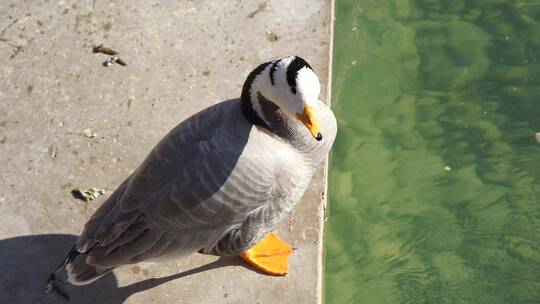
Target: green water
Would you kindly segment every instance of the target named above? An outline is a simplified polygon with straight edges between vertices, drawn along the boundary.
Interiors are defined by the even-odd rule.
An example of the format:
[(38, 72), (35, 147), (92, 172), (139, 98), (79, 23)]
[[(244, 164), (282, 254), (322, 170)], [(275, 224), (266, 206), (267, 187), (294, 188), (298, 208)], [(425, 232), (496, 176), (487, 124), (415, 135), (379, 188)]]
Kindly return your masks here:
[(333, 76), (333, 107), (339, 122), (339, 131), (332, 155), (329, 185), (329, 211), (325, 234), (325, 261), (324, 296), (326, 304), (340, 303), (540, 303), (540, 145), (534, 137), (540, 130), (540, 0), (413, 1), (367, 0), (336, 0)]

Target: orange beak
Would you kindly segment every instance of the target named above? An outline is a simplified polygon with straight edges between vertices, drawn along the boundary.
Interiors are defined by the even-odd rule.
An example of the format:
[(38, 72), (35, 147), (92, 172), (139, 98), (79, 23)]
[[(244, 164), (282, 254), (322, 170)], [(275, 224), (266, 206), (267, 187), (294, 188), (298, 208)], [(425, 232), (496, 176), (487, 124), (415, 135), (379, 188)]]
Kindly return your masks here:
[(302, 113), (297, 113), (296, 115), (299, 120), (306, 126), (314, 138), (320, 141), (322, 139), (322, 135), (320, 132), (320, 127), (318, 122), (316, 118), (316, 114), (314, 109), (312, 106), (306, 105), (305, 105)]

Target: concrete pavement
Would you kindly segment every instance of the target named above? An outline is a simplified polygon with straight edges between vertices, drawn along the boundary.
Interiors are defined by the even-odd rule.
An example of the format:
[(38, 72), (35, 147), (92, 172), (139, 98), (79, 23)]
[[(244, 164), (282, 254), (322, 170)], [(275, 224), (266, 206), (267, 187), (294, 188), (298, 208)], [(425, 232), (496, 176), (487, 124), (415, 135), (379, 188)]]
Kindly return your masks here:
[[(244, 79), (252, 68), (269, 59), (295, 54), (306, 58), (317, 72), (323, 85), (322, 99), (326, 97), (331, 14), (331, 0), (215, 1), (0, 1), (0, 224), (0, 303), (59, 303), (63, 300), (56, 294), (43, 294), (41, 290), (49, 272), (53, 270), (93, 212), (111, 191), (138, 166), (150, 150), (168, 130), (193, 113), (214, 103), (239, 96)], [(201, 255), (163, 264), (145, 263), (120, 268), (96, 283), (85, 287), (65, 286), (75, 303), (319, 303), (320, 223), (325, 177), (321, 166), (299, 206), (277, 229), (277, 234), (297, 248), (290, 261), (290, 273), (284, 277), (265, 276), (253, 270), (237, 258), (222, 259)], [(102, 43), (116, 50), (128, 66), (101, 66), (108, 56), (92, 53), (92, 46)], [(73, 187), (106, 189), (106, 194), (89, 203), (72, 198), (70, 191)]]

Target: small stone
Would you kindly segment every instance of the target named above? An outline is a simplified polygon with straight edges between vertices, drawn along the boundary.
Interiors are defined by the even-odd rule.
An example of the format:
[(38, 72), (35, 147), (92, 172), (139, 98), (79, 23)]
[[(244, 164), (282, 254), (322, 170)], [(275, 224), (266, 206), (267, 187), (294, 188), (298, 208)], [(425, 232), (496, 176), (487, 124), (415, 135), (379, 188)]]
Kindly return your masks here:
[(97, 137), (98, 134), (92, 130), (88, 128), (84, 129), (83, 132), (84, 136), (88, 138), (92, 138)]
[(85, 202), (93, 201), (94, 200), (99, 196), (105, 194), (105, 191), (101, 189), (94, 188), (90, 188), (86, 190), (78, 188), (74, 188), (71, 192), (74, 198), (79, 199)]
[(108, 59), (102, 63), (103, 66), (108, 67), (112, 65), (113, 63), (110, 57), (109, 59)]
[(103, 46), (103, 44), (100, 44), (100, 45), (93, 47), (93, 53), (101, 53), (109, 55), (117, 55), (118, 53), (117, 51), (113, 50), (110, 48)]
[(268, 41), (274, 42), (278, 40), (278, 37), (276, 33), (275, 35), (275, 33), (271, 31), (267, 31), (266, 33), (266, 37)]
[(125, 61), (118, 57), (113, 57), (112, 60), (116, 63), (122, 66), (127, 66), (127, 63)]
[(54, 146), (52, 145), (48, 147), (48, 153), (52, 159), (55, 159), (57, 155), (57, 148)]
[(444, 170), (446, 171), (450, 171), (453, 169), (449, 166), (444, 166)]
[(537, 143), (540, 143), (540, 132), (537, 132), (535, 135), (535, 136)]
[(111, 57), (104, 62), (103, 61), (103, 66), (108, 67), (114, 64), (118, 64), (122, 66), (127, 66), (127, 63), (123, 60), (118, 57), (114, 56), (112, 57)]

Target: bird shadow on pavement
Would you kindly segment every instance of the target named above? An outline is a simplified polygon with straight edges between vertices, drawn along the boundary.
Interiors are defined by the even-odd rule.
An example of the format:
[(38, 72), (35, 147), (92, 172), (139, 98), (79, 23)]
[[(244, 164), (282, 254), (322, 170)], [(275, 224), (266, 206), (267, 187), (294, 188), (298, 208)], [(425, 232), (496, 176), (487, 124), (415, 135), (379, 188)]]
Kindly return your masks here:
[[(46, 282), (49, 276), (55, 269), (76, 240), (76, 236), (63, 234), (45, 234), (16, 237), (8, 239), (0, 240), (0, 303), (61, 303), (66, 301), (59, 294), (53, 291), (49, 293), (44, 292)], [(92, 284), (81, 286), (74, 286), (68, 283), (63, 284), (65, 291), (69, 294), (71, 303), (92, 304), (98, 303), (103, 304), (122, 303), (132, 295), (158, 286), (170, 281), (217, 268), (229, 266), (240, 266), (249, 267), (238, 257), (234, 255), (229, 257), (221, 257), (216, 261), (179, 273), (160, 278), (153, 278), (122, 287), (119, 287), (114, 273), (109, 273)]]

